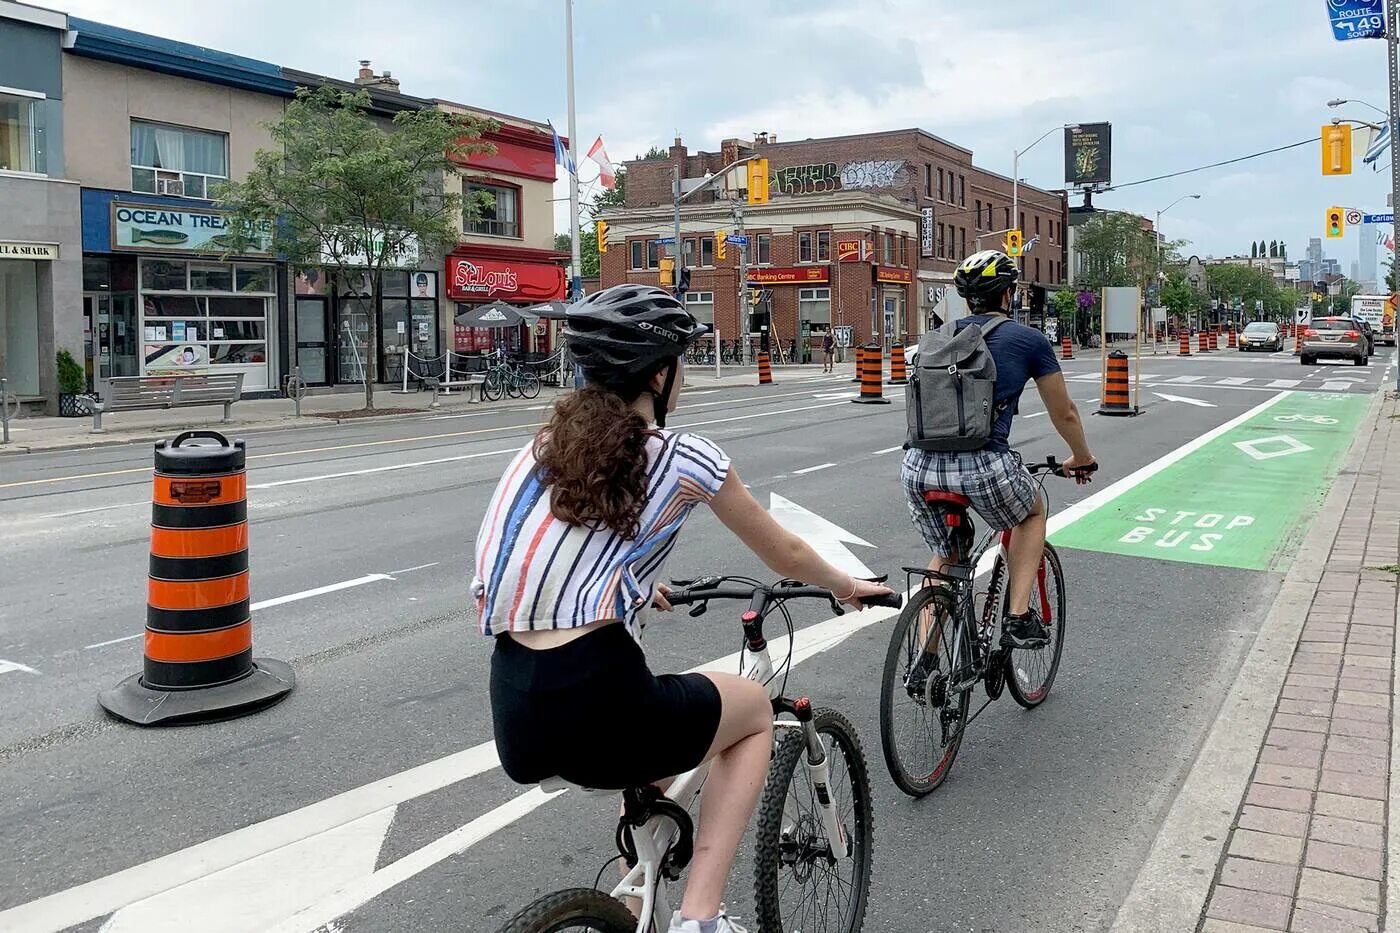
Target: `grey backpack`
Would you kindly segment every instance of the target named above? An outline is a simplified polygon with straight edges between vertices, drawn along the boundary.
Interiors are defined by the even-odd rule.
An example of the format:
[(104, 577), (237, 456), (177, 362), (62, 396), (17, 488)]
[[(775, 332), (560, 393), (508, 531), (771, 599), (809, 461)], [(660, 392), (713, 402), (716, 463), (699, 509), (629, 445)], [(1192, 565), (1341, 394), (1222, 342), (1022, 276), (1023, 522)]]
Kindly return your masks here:
[(995, 418), (999, 410), (995, 403), (996, 364), (986, 345), (986, 337), (1007, 319), (999, 317), (984, 324), (972, 323), (957, 331), (955, 321), (920, 338), (917, 360), (906, 387), (907, 447), (928, 451), (968, 451), (982, 449), (990, 439)]

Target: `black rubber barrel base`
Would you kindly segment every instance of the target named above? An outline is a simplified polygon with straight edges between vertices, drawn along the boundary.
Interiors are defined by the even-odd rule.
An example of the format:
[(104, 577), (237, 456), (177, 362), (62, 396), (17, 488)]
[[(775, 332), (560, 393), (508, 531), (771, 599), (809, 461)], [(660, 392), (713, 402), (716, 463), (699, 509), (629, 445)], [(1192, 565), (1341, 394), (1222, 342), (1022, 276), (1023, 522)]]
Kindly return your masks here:
[(1097, 410), (1097, 414), (1107, 416), (1136, 416), (1140, 414), (1139, 410), (1135, 408), (1105, 408), (1101, 407)]
[(237, 718), (273, 705), (286, 697), (295, 686), (295, 676), (290, 666), (283, 661), (265, 658), (254, 658), (252, 674), (234, 682), (213, 687), (174, 691), (152, 689), (144, 685), (139, 674), (128, 678), (112, 689), (98, 694), (99, 703), (112, 717), (142, 726), (192, 724)]
[(851, 402), (857, 404), (891, 404), (891, 400), (881, 397), (877, 397), (873, 398), (861, 398), (851, 399)]

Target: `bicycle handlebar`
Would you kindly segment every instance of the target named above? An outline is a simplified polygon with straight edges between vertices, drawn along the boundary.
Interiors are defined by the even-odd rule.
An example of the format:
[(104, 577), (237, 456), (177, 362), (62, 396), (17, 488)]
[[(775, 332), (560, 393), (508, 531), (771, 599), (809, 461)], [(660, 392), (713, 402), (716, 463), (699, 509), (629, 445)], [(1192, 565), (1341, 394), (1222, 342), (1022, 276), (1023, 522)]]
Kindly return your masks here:
[[(713, 599), (748, 601), (753, 612), (763, 615), (776, 603), (796, 598), (813, 598), (827, 600), (837, 615), (843, 614), (845, 609), (832, 590), (787, 580), (768, 585), (746, 583), (736, 586), (725, 586), (734, 578), (711, 576), (693, 580), (672, 580), (672, 588), (664, 597), (674, 606), (695, 604), (690, 614), (696, 617), (705, 611), (707, 602)], [(885, 596), (872, 596), (861, 600), (866, 605), (900, 609), (903, 604), (902, 595), (893, 592)], [(881, 575), (868, 582), (884, 583), (886, 576)]]
[(1081, 467), (1068, 469), (1051, 454), (1044, 462), (1027, 465), (1026, 469), (1034, 476), (1041, 472), (1047, 472), (1063, 478), (1087, 477), (1098, 469), (1097, 462)]

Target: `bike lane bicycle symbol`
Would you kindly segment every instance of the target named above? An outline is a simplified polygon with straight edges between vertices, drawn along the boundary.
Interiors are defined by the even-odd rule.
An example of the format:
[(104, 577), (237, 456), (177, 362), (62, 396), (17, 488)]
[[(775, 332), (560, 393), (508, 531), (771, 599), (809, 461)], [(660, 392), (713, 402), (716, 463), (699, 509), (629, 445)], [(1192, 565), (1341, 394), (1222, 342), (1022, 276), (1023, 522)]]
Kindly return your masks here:
[(1293, 414), (1274, 416), (1274, 421), (1284, 423), (1296, 423), (1301, 422), (1322, 425), (1334, 425), (1338, 423), (1338, 419), (1323, 415)]

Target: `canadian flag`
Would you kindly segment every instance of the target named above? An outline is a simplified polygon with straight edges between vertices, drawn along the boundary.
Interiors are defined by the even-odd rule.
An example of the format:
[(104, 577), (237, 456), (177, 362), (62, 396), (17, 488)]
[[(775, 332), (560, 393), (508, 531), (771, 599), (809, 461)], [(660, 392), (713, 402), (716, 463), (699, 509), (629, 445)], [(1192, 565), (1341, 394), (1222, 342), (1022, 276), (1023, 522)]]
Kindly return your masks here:
[(616, 168), (607, 155), (600, 135), (587, 153), (587, 157), (595, 162), (599, 167), (599, 180), (603, 187), (610, 190), (616, 188)]

